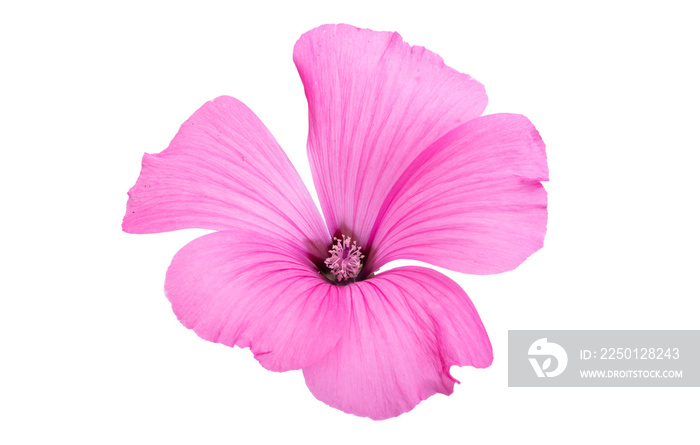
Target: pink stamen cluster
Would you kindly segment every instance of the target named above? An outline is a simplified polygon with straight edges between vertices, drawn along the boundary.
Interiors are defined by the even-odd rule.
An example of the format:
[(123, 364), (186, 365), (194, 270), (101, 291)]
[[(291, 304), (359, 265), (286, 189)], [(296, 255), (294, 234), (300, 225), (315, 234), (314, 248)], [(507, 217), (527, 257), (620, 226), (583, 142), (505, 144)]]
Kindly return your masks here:
[(334, 244), (329, 252), (331, 254), (325, 261), (325, 265), (330, 269), (330, 273), (335, 277), (336, 281), (342, 281), (352, 279), (357, 277), (361, 268), (362, 264), (361, 260), (365, 257), (361, 252), (361, 248), (355, 240), (351, 245), (351, 238), (342, 234), (342, 240), (334, 237)]

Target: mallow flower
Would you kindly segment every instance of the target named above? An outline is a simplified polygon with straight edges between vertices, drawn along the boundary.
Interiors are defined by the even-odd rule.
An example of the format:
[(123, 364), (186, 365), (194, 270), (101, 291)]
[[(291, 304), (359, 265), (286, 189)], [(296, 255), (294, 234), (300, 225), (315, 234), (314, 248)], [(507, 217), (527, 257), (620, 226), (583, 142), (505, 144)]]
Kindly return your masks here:
[(302, 370), (307, 386), (316, 398), (345, 412), (374, 419), (387, 419), (408, 411), (435, 393), (451, 394), (456, 380), (449, 374), (451, 365), (485, 368), (492, 364), (492, 346), (476, 309), (461, 287), (442, 273), (426, 267), (410, 266), (377, 271), (392, 260), (411, 259), (463, 273), (490, 274), (512, 270), (542, 246), (547, 220), (547, 195), (541, 183), (548, 175), (544, 143), (528, 118), (513, 114), (482, 115), (488, 100), (481, 83), (445, 65), (440, 57), (422, 47), (407, 45), (397, 33), (379, 32), (342, 25), (325, 25), (305, 33), (296, 43), (293, 55), (308, 101), (309, 130), (307, 152), (324, 220), (294, 167), (266, 127), (246, 105), (225, 95), (205, 104), (185, 122), (168, 147), (159, 154), (144, 154), (140, 176), (130, 192), (122, 228), (129, 233), (155, 233), (195, 227), (215, 230), (187, 244), (174, 257), (166, 275), (165, 292), (179, 321), (205, 340), (250, 349), (263, 367), (273, 371)]

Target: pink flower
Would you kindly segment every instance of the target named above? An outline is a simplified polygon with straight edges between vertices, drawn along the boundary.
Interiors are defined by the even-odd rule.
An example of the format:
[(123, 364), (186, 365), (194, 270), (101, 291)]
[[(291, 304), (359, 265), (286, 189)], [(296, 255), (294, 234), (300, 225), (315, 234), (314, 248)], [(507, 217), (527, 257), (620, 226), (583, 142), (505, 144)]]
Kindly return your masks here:
[(275, 371), (302, 369), (309, 389), (320, 401), (354, 415), (383, 419), (399, 415), (435, 393), (452, 394), (455, 379), (449, 373), (450, 365), (486, 367), (492, 363), (492, 347), (478, 314), (465, 292), (447, 276), (426, 267), (401, 267), (374, 274), (391, 260), (414, 259), (463, 273), (488, 274), (512, 270), (542, 246), (546, 228), (546, 193), (540, 182), (548, 177), (544, 145), (534, 126), (522, 115), (500, 114), (480, 117), (488, 101), (481, 83), (446, 66), (439, 56), (421, 47), (406, 45), (398, 34), (359, 29), (345, 25), (325, 25), (304, 34), (294, 46), (294, 60), (302, 80), (309, 106), (308, 155), (326, 224), (301, 179), (271, 134), (251, 110), (234, 98), (223, 96), (205, 104), (185, 122), (167, 149), (156, 155), (144, 155), (141, 175), (130, 192), (123, 229), (131, 233), (153, 233), (188, 228), (217, 230), (188, 244), (176, 254), (167, 272), (165, 291), (179, 320), (202, 338), (230, 346), (249, 347), (263, 367)]

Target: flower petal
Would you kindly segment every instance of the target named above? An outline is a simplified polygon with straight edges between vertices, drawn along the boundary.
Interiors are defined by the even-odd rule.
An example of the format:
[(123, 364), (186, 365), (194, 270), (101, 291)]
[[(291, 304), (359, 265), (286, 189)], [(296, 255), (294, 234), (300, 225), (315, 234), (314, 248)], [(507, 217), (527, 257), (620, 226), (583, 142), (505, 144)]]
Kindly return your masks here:
[(297, 369), (320, 360), (337, 343), (348, 319), (348, 302), (339, 295), (338, 287), (328, 283), (306, 256), (305, 250), (289, 241), (272, 238), (263, 234), (243, 231), (222, 231), (206, 235), (191, 242), (176, 254), (167, 272), (165, 290), (177, 317), (186, 327), (192, 329), (202, 338), (230, 346), (249, 347), (264, 367), (276, 371)]
[(307, 385), (316, 398), (345, 412), (377, 419), (389, 418), (410, 410), (421, 401), (436, 393), (451, 394), (455, 381), (449, 373), (450, 365), (469, 365), (481, 368), (489, 366), (493, 358), (490, 342), (477, 312), (466, 294), (457, 284), (441, 273), (421, 267), (403, 267), (384, 272), (370, 279), (341, 288), (351, 303), (351, 319), (337, 346), (319, 362), (303, 368)]
[(267, 128), (247, 106), (232, 97), (223, 96), (205, 104), (184, 123), (167, 149), (159, 154), (144, 154), (140, 177), (130, 191), (123, 226), (124, 231), (132, 233), (154, 233), (189, 228), (199, 228), (221, 230), (243, 227), (308, 241), (316, 255), (325, 257), (330, 239), (317, 208), (298, 174)]
[(539, 181), (548, 179), (545, 147), (535, 127), (522, 115), (498, 114), (478, 118), (464, 124), (443, 137), (421, 154), (399, 179), (382, 207), (371, 240), (374, 250), (367, 258), (366, 271), (372, 271), (394, 259), (415, 259), (464, 273), (483, 274), (497, 273), (513, 269), (543, 245), (547, 220), (547, 194)]
[(376, 32), (345, 25), (325, 25), (304, 34), (294, 46), (294, 59), (304, 85), (309, 107), (309, 122), (308, 153), (316, 187), (329, 231), (334, 235), (346, 234), (365, 246), (381, 205), (391, 188), (406, 168), (428, 145), (462, 123), (482, 114), (487, 102), (483, 86), (469, 76), (447, 67), (439, 56), (423, 48), (406, 44), (398, 33)]

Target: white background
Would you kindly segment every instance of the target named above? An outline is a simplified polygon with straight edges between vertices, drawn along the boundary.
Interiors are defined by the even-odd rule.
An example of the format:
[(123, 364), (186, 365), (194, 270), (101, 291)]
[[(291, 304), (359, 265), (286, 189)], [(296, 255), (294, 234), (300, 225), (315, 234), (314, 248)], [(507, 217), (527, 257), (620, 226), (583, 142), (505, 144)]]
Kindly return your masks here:
[[(697, 443), (698, 388), (507, 388), (507, 330), (512, 329), (700, 329), (698, 179), (700, 105), (697, 13), (690, 2), (652, 6), (643, 2), (553, 2), (536, 4), (489, 2), (385, 2), (374, 0), (335, 5), (325, 2), (254, 5), (250, 2), (136, 3), (5, 3), (0, 11), (1, 282), (0, 342), (0, 443), (495, 443), (599, 443), (630, 442)], [(447, 64), (484, 82), (490, 101), (486, 113), (513, 112), (527, 115), (546, 141), (550, 170), (548, 231), (544, 247), (513, 272), (491, 276), (466, 276), (448, 272), (470, 294), (491, 336), (496, 360), (489, 369), (452, 368), (460, 382), (451, 397), (436, 395), (401, 417), (378, 422), (342, 413), (316, 400), (305, 387), (301, 372), (271, 373), (259, 366), (249, 351), (208, 343), (178, 324), (163, 293), (164, 272), (176, 251), (203, 230), (139, 236), (120, 232), (128, 191), (138, 177), (142, 153), (164, 150), (182, 122), (207, 100), (225, 94), (239, 98), (262, 118), (312, 188), (305, 152), (307, 110), (303, 89), (292, 61), (292, 46), (302, 33), (321, 24), (338, 22), (401, 33), (405, 40), (441, 54)]]

